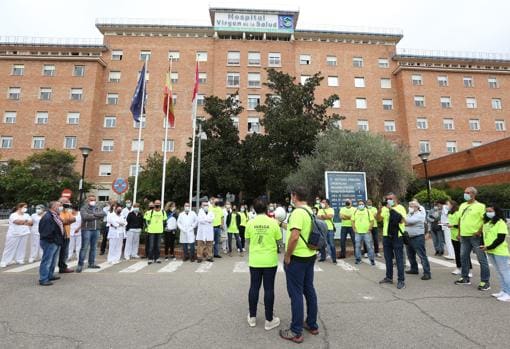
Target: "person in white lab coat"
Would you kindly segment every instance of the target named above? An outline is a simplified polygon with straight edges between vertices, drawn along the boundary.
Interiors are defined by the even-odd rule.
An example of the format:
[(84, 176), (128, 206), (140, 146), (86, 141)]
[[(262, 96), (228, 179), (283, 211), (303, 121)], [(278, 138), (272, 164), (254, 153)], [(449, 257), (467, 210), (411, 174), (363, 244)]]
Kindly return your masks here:
[(0, 268), (3, 268), (15, 262), (18, 264), (24, 264), (27, 240), (30, 234), (30, 228), (32, 225), (32, 219), (27, 213), (27, 204), (23, 202), (16, 205), (16, 211), (11, 214), (9, 218), (9, 223), (4, 250), (0, 263)]
[(444, 235), (446, 254), (444, 257), (445, 259), (454, 260), (455, 258), (455, 253), (451, 238), (451, 231), (449, 227), (448, 220), (448, 216), (449, 210), (448, 206), (445, 202), (441, 202), (442, 206), (440, 221), (440, 225), (443, 231)]
[(109, 246), (108, 252), (107, 261), (112, 264), (119, 264), (122, 252), (122, 243), (125, 236), (125, 229), (127, 224), (126, 220), (122, 215), (122, 205), (116, 204), (114, 207), (113, 211), (108, 214), (107, 219), (107, 223), (109, 226), (108, 234)]
[(79, 210), (76, 206), (73, 209), (73, 214), (75, 217), (75, 222), (70, 225), (70, 236), (69, 251), (68, 258), (70, 261), (75, 253), (77, 259), (79, 258), (79, 254), (81, 247), (82, 242), (81, 235), (81, 215)]
[(198, 224), (198, 218), (195, 212), (191, 210), (189, 203), (185, 203), (184, 207), (184, 211), (179, 214), (177, 222), (177, 225), (180, 231), (180, 242), (183, 247), (183, 261), (189, 260), (194, 263), (195, 259), (195, 233), (194, 231)]
[(122, 211), (122, 213), (121, 213), (124, 218), (127, 219), (128, 214), (132, 211), (132, 204), (131, 200), (126, 200), (125, 202), (125, 206)]
[(45, 213), (45, 209), (44, 205), (36, 205), (36, 212), (31, 215), (32, 222), (32, 226), (30, 228), (30, 254), (28, 262), (32, 263), (42, 257), (42, 250), (40, 246), (39, 223), (40, 220)]
[(214, 238), (214, 230), (213, 226), (214, 214), (209, 209), (209, 202), (203, 202), (202, 207), (199, 211), (198, 216), (198, 225), (197, 236), (196, 238), (198, 247), (197, 258), (197, 262), (200, 263), (205, 259), (211, 262), (213, 261), (212, 249)]

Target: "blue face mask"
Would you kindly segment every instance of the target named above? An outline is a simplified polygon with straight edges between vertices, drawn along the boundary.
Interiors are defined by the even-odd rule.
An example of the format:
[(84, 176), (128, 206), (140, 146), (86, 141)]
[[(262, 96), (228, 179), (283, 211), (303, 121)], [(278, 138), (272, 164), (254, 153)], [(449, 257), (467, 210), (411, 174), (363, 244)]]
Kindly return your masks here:
[(495, 217), (495, 212), (486, 212), (486, 214), (487, 218), (492, 219)]
[(388, 205), (391, 207), (395, 206), (394, 205), (394, 200), (390, 200), (392, 199), (388, 200), (387, 201)]
[(358, 207), (360, 210), (364, 210), (365, 209), (365, 205), (358, 205)]
[(467, 201), (471, 200), (471, 196), (470, 194), (464, 193), (464, 200)]

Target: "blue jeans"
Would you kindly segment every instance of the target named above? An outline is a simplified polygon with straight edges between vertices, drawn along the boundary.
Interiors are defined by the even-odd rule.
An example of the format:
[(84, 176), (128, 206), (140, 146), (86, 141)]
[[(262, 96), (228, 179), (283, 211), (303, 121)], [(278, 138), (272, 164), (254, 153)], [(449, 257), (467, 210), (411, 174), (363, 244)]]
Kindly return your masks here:
[(481, 282), (489, 282), (490, 276), (490, 271), (486, 253), (479, 248), (482, 243), (481, 238), (477, 236), (473, 236), (469, 237), (461, 236), (461, 260), (462, 278), (469, 279), (468, 273), (469, 275), (470, 255), (473, 250), (477, 257), (480, 266)]
[(307, 262), (298, 261), (293, 257), (291, 257), (291, 262), (285, 266), (287, 289), (291, 302), (291, 309), (292, 317), (290, 329), (297, 335), (302, 335), (303, 327), (304, 311), (303, 294), (307, 304), (307, 311), (306, 324), (312, 329), (318, 329), (317, 318), (318, 309), (317, 296), (313, 284), (315, 259)]
[(336, 262), (336, 250), (334, 238), (335, 232), (334, 230), (329, 230), (327, 234), (327, 246), (324, 246), (320, 251), (320, 260), (323, 261), (326, 259), (326, 248), (329, 248), (329, 250), (333, 264), (334, 263)]
[(510, 295), (510, 267), (508, 263), (510, 257), (504, 256), (495, 255), (491, 253), (488, 253), (490, 259), (492, 263), (495, 267), (497, 273), (499, 277), (502, 291), (509, 295)]
[(214, 243), (213, 252), (214, 256), (218, 256), (219, 255), (221, 239), (221, 233), (222, 231), (220, 227), (214, 227)]
[(250, 275), (249, 304), (249, 309), (250, 317), (256, 317), (258, 301), (259, 299), (259, 292), (262, 282), (264, 289), (264, 295), (265, 317), (268, 322), (273, 320), (274, 293), (275, 277), (276, 277), (277, 267), (260, 268), (250, 267)]
[(375, 257), (374, 254), (374, 250), (372, 242), (371, 234), (370, 233), (359, 234), (355, 234), (355, 257), (357, 262), (361, 261), (361, 245), (363, 241), (368, 249), (368, 256), (370, 261), (373, 262)]
[(425, 239), (424, 235), (417, 235), (419, 236), (410, 237), (410, 243), (406, 246), (407, 254), (410, 264), (410, 271), (414, 272), (418, 272), (418, 264), (416, 258), (416, 254), (420, 258), (423, 269), (425, 275), (431, 275), (430, 265), (427, 257), (425, 243)]
[(82, 230), (82, 245), (79, 254), (79, 260), (78, 265), (83, 266), (85, 258), (87, 251), (90, 247), (88, 259), (88, 265), (91, 266), (95, 265), (95, 260), (97, 247), (97, 243), (99, 236), (99, 230)]
[(41, 259), (39, 271), (39, 282), (41, 283), (50, 281), (51, 278), (53, 278), (53, 275), (57, 261), (57, 259), (59, 254), (60, 248), (57, 244), (48, 242), (44, 240), (40, 240), (40, 246), (43, 250), (43, 254)]
[(445, 239), (443, 230), (439, 227), (440, 228), (431, 229), (431, 234), (433, 242), (433, 243), (436, 253), (440, 253), (443, 254), (444, 252)]
[(355, 248), (355, 235), (353, 230), (352, 227), (346, 227), (342, 226), (341, 228), (341, 232), (340, 247), (341, 248), (340, 255), (341, 258), (345, 258), (346, 252), (346, 241), (347, 235), (350, 235), (351, 240), (353, 244), (353, 248)]
[[(374, 249), (375, 254), (379, 253), (379, 242), (378, 233), (378, 229), (377, 227), (373, 227), (371, 233), (373, 241)], [(366, 243), (363, 244), (363, 249), (364, 253), (368, 253)]]
[(383, 235), (383, 248), (386, 267), (386, 278), (392, 281), (393, 277), (393, 258), (397, 259), (396, 260), (398, 276), (398, 281), (405, 281), (404, 267), (403, 246), (403, 239), (396, 237), (391, 238)]
[(195, 243), (183, 243), (183, 253), (185, 258), (189, 258), (194, 259), (195, 257)]
[(230, 254), (232, 251), (232, 238), (235, 238), (236, 242), (236, 246), (242, 253), (242, 248), (241, 241), (239, 233), (228, 233), (228, 249)]

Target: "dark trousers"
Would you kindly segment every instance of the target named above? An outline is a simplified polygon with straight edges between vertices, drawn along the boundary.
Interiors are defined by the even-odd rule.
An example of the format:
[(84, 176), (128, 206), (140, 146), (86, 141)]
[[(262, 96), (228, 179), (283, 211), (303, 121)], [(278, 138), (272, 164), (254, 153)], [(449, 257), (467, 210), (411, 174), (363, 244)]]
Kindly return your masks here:
[(416, 258), (416, 254), (420, 258), (423, 269), (425, 275), (431, 275), (430, 265), (427, 257), (425, 243), (425, 239), (424, 235), (419, 235), (414, 237), (410, 237), (409, 245), (406, 246), (407, 254), (410, 264), (410, 270), (414, 272), (418, 272), (418, 264)]
[(228, 250), (230, 254), (232, 251), (232, 239), (233, 237), (236, 241), (236, 247), (242, 252), (241, 240), (239, 234), (232, 233), (228, 233)]
[(171, 231), (165, 231), (164, 236), (164, 243), (165, 257), (169, 257), (168, 253), (170, 249), (170, 256), (174, 256), (175, 256), (174, 251), (175, 247), (176, 233), (175, 229)]
[(101, 255), (105, 254), (108, 239), (107, 238), (109, 228), (108, 227), (104, 227), (106, 228), (101, 229), (101, 234), (102, 238), (100, 248), (100, 253)]
[(403, 245), (403, 239), (398, 237), (390, 238), (383, 235), (383, 248), (386, 267), (386, 278), (392, 280), (393, 278), (393, 258), (397, 259), (396, 260), (398, 276), (398, 281), (404, 281), (405, 279), (404, 268)]
[(290, 329), (297, 335), (301, 335), (303, 331), (304, 308), (303, 295), (306, 300), (307, 308), (306, 324), (312, 329), (318, 329), (317, 318), (318, 309), (317, 296), (313, 284), (315, 259), (307, 262), (297, 261), (293, 257), (290, 263), (285, 266), (287, 289), (291, 302), (291, 310), (292, 316)]
[(261, 268), (250, 267), (250, 286), (248, 298), (249, 298), (249, 307), (250, 317), (256, 317), (258, 300), (259, 300), (259, 292), (262, 282), (264, 289), (264, 295), (265, 317), (268, 322), (273, 320), (274, 293), (275, 277), (276, 277), (277, 267)]
[[(379, 244), (378, 233), (378, 229), (377, 227), (373, 227), (371, 233), (374, 246), (374, 253), (379, 253)], [(363, 240), (363, 253), (368, 253), (368, 250), (365, 242)]]
[(160, 255), (160, 245), (161, 233), (149, 233), (148, 236), (148, 255), (147, 253), (148, 260), (155, 260), (159, 259)]
[(245, 228), (244, 226), (240, 226), (239, 229), (239, 234), (241, 242), (241, 246), (243, 250), (245, 247)]
[(183, 257), (186, 258), (184, 259), (189, 258), (193, 260), (195, 259), (195, 244), (194, 242), (192, 243), (182, 243), (183, 251)]
[(352, 227), (341, 227), (341, 232), (340, 247), (341, 249), (340, 254), (340, 258), (345, 258), (346, 254), (346, 241), (347, 235), (350, 235), (351, 240), (353, 247), (354, 250), (355, 246), (355, 235), (353, 230)]
[(68, 257), (70, 239), (68, 238), (64, 238), (63, 241), (62, 246), (61, 244), (60, 249), (58, 263), (59, 271), (62, 272), (69, 267), (66, 264)]
[[(461, 245), (460, 241), (454, 240), (452, 240), (452, 243), (454, 248), (456, 265), (459, 270), (461, 267)], [(469, 261), (469, 269), (473, 269), (472, 268), (471, 258)]]

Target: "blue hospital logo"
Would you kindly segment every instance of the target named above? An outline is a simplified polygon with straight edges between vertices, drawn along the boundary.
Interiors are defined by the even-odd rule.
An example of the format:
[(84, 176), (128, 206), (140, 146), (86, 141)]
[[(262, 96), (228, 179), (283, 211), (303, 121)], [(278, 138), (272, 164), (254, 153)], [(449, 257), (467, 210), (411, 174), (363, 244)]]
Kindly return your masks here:
[(283, 16), (279, 16), (279, 29), (293, 29), (293, 16), (287, 15), (281, 15)]

